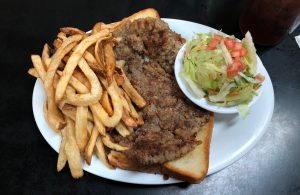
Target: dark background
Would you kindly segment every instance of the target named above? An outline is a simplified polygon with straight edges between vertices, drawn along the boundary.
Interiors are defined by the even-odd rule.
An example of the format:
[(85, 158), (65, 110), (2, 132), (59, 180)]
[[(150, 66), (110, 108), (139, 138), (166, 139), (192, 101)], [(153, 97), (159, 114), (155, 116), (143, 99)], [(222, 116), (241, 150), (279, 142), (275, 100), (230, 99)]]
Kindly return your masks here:
[(86, 172), (83, 178), (76, 180), (72, 179), (67, 167), (60, 173), (56, 172), (57, 153), (48, 145), (41, 135), (34, 121), (31, 105), (31, 98), (35, 79), (27, 75), (28, 68), (32, 66), (29, 56), (34, 53), (40, 54), (44, 43), (51, 43), (58, 31), (59, 26), (74, 26), (88, 31), (99, 20), (107, 23), (117, 21), (141, 9), (152, 7), (157, 9), (162, 17), (173, 18), (193, 21), (221, 29), (226, 33), (241, 36), (238, 26), (238, 18), (243, 6), (243, 1), (234, 0), (170, 1), (161, 0), (157, 1), (119, 1), (115, 0), (99, 1), (21, 1), (11, 0), (0, 2), (0, 62), (1, 70), (0, 83), (1, 89), (0, 104), (0, 192), (11, 194), (84, 194), (88, 193), (109, 194), (300, 194), (300, 116), (299, 112), (300, 108), (300, 51), (293, 37), (300, 34), (300, 27), (291, 35), (286, 36), (280, 44), (272, 47), (258, 47), (258, 53), (270, 75), (274, 86), (275, 94), (275, 108), (273, 118), (267, 132), (254, 149), (234, 164), (223, 170), (206, 178), (201, 184), (193, 185), (183, 184), (159, 186), (146, 186), (121, 183), (101, 178)]

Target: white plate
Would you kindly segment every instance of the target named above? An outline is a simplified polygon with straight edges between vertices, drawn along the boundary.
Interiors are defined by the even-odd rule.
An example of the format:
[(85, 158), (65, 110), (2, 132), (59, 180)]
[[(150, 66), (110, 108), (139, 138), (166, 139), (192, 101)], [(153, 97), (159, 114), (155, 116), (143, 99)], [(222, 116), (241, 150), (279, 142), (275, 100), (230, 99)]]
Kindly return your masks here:
[[(262, 68), (262, 74), (266, 76), (264, 89), (260, 99), (257, 102), (250, 110), (250, 115), (245, 119), (240, 119), (237, 114), (228, 114), (224, 115), (218, 114), (215, 115), (215, 126), (214, 126), (210, 152), (209, 174), (214, 173), (224, 168), (240, 158), (252, 148), (265, 132), (267, 125), (270, 121), (272, 116), (274, 105), (274, 94), (272, 84), (269, 75), (263, 66)], [(150, 185), (157, 184), (165, 184), (182, 182), (174, 179), (163, 180), (163, 176), (159, 175), (121, 170), (122, 169), (111, 170), (107, 168), (93, 155), (91, 166), (84, 164), (84, 170), (101, 177), (117, 181), (139, 184), (146, 184)], [(38, 127), (41, 133), (50, 146), (58, 153), (61, 137), (53, 131), (47, 124), (43, 115), (43, 104), (46, 98), (42, 83), (38, 78), (35, 84), (33, 92), (32, 102), (34, 117)], [(180, 34), (187, 39), (191, 38), (195, 32), (210, 32), (212, 29), (206, 26), (199, 24), (186, 21), (171, 19), (164, 19), (169, 25), (171, 29)]]
[[(229, 114), (238, 113), (238, 106), (234, 106), (228, 107), (217, 106), (211, 103), (205, 98), (198, 98), (193, 92), (190, 88), (189, 86), (181, 75), (181, 72), (183, 72), (183, 67), (184, 53), (186, 49), (186, 45), (185, 43), (179, 51), (176, 58), (174, 68), (175, 77), (180, 88), (187, 97), (193, 102), (199, 106), (207, 110), (217, 113), (225, 114)], [(257, 96), (254, 96), (249, 104), (248, 103), (249, 109), (260, 97), (264, 86), (263, 82), (262, 85), (257, 92)], [(261, 61), (257, 55), (257, 73), (262, 73), (263, 69), (263, 65)]]

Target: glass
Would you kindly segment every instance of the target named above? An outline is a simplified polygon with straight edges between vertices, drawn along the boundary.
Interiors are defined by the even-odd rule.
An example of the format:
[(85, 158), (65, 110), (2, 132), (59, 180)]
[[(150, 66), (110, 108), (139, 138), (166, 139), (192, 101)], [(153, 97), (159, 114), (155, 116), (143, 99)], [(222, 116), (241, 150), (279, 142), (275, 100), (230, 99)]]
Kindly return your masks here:
[(255, 43), (262, 45), (273, 45), (281, 41), (282, 39), (288, 32), (297, 19), (299, 19), (300, 15), (300, 0), (247, 0), (245, 5), (245, 9), (242, 13), (240, 17), (239, 24), (241, 31), (245, 34), (248, 30), (252, 35), (253, 39)]

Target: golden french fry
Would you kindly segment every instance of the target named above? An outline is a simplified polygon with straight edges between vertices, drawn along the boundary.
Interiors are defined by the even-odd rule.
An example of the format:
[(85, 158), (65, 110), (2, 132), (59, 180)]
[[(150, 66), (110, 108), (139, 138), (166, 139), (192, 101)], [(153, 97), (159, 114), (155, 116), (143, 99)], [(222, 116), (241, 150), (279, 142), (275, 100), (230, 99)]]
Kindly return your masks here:
[(123, 110), (122, 116), (122, 120), (126, 126), (133, 127), (137, 127), (137, 124), (133, 118), (131, 118), (126, 110)]
[(85, 32), (77, 28), (71, 27), (64, 27), (60, 28), (60, 31), (66, 34), (67, 35), (73, 35), (78, 34), (83, 35), (87, 34)]
[(113, 77), (114, 72), (116, 64), (115, 55), (113, 50), (113, 46), (112, 42), (107, 42), (103, 47), (104, 51), (105, 63), (105, 68), (106, 78), (109, 86), (112, 83)]
[(75, 128), (75, 135), (77, 146), (82, 154), (88, 141), (87, 123), (88, 121), (88, 107), (82, 106), (78, 106), (77, 109), (76, 113)]
[(95, 56), (97, 62), (97, 66), (95, 68), (94, 66), (94, 71), (104, 74), (105, 74), (105, 61), (104, 50), (101, 40), (100, 40), (96, 42), (94, 50)]
[(98, 137), (96, 141), (96, 148), (95, 152), (99, 160), (102, 161), (102, 162), (107, 168), (112, 169), (114, 168), (109, 164), (109, 163), (107, 159), (107, 155), (106, 157), (104, 146), (102, 141), (100, 137)]
[(114, 77), (116, 81), (118, 86), (121, 86), (124, 82), (124, 77), (122, 75), (118, 74), (114, 74)]
[(102, 140), (104, 145), (111, 149), (118, 151), (124, 151), (130, 149), (127, 147), (125, 147), (113, 142), (112, 141), (109, 135), (107, 133), (106, 135), (101, 137)]
[(144, 99), (136, 90), (132, 85), (129, 80), (126, 76), (127, 75), (123, 74), (124, 76), (124, 82), (122, 86), (122, 87), (125, 91), (127, 94), (136, 105), (140, 108), (144, 107), (146, 105), (146, 101)]
[(31, 55), (31, 59), (34, 67), (38, 74), (40, 79), (44, 82), (45, 80), (46, 75), (46, 71), (43, 64), (40, 56), (38, 55)]
[[(76, 121), (76, 106), (71, 105), (62, 101), (61, 100), (62, 105), (59, 106), (59, 107), (64, 115), (65, 115), (75, 121)], [(90, 111), (88, 109), (88, 113), (87, 115), (88, 121), (92, 121), (93, 123), (93, 117)]]
[(56, 89), (55, 98), (56, 102), (58, 102), (63, 98), (66, 88), (71, 77), (77, 65), (81, 60), (83, 55), (87, 48), (93, 44), (100, 39), (105, 39), (110, 36), (110, 32), (108, 30), (104, 30), (97, 33), (86, 38), (80, 42), (70, 57), (66, 65), (62, 75)]
[(104, 91), (101, 98), (100, 102), (106, 112), (107, 112), (109, 116), (112, 116), (113, 114), (113, 109), (111, 105), (107, 91)]
[(50, 63), (51, 60), (50, 55), (50, 50), (48, 44), (46, 43), (43, 48), (42, 55), (42, 61), (45, 66), (45, 67), (47, 70)]
[(130, 109), (129, 113), (131, 117), (132, 116), (135, 120), (135, 121), (137, 124), (138, 125), (143, 125), (144, 123), (144, 121), (141, 115), (139, 115), (132, 103), (128, 95), (125, 92), (123, 93), (125, 98), (128, 103)]
[(52, 46), (53, 44), (53, 46), (55, 50), (55, 51), (59, 48), (60, 48), (63, 42), (62, 40), (57, 38), (57, 39), (54, 40)]
[(76, 94), (74, 89), (69, 86), (67, 87), (66, 96), (67, 94), (67, 99), (71, 104), (79, 106), (87, 106), (91, 104), (97, 103), (100, 99), (102, 94), (102, 88), (97, 76), (96, 75), (90, 68), (84, 59), (82, 58), (79, 62), (79, 66), (86, 76), (91, 84), (91, 91), (90, 93), (82, 94)]
[(35, 68), (31, 68), (28, 70), (28, 74), (34, 77), (39, 78), (39, 76)]
[(66, 135), (67, 139), (65, 147), (65, 150), (68, 161), (69, 167), (73, 178), (77, 179), (83, 176), (82, 163), (79, 149), (76, 143), (74, 132), (74, 123), (71, 119), (67, 118), (66, 117), (67, 124), (67, 128), (66, 126), (67, 131)]
[(59, 154), (57, 162), (57, 171), (59, 172), (64, 168), (67, 161), (67, 157), (65, 152), (66, 138), (66, 128), (65, 128), (60, 131), (61, 133), (61, 142), (60, 147)]
[(57, 35), (57, 39), (58, 38), (62, 40), (65, 40), (67, 38), (66, 34), (60, 31)]
[[(96, 110), (91, 109), (91, 107), (93, 106), (89, 106), (91, 110), (92, 112), (93, 117), (94, 121), (94, 125), (98, 131), (101, 135), (105, 135), (106, 131), (105, 133), (105, 128), (101, 121), (97, 116), (95, 112), (94, 111)], [(98, 103), (96, 104), (94, 105), (101, 105)]]
[(130, 135), (131, 132), (130, 131), (121, 121), (115, 128), (118, 133), (122, 136), (125, 137), (129, 135)]
[[(112, 102), (114, 111), (112, 116), (110, 118), (109, 116), (105, 111), (103, 107), (100, 104), (96, 104), (90, 105), (91, 110), (94, 116), (94, 121), (96, 117), (97, 118), (107, 127), (115, 127), (119, 122), (121, 120), (123, 108), (121, 99), (120, 98), (116, 89), (116, 84), (114, 80), (113, 83), (109, 86), (107, 88), (108, 94), (110, 95)], [(103, 83), (107, 82), (102, 79), (101, 82)]]
[[(90, 89), (91, 89), (91, 85), (87, 78), (83, 73), (82, 71), (74, 69), (76, 70), (73, 72), (73, 76), (70, 77), (73, 77), (79, 81), (81, 83), (87, 88), (87, 91), (83, 93), (89, 93)], [(82, 93), (81, 91), (80, 93)]]
[(91, 135), (88, 142), (87, 146), (86, 146), (84, 158), (88, 165), (90, 165), (93, 152), (95, 147), (96, 141), (98, 137), (99, 133), (99, 131), (98, 131), (96, 126), (94, 126), (93, 131), (92, 129)]
[(92, 34), (94, 34), (102, 30), (102, 27), (103, 23), (101, 22), (96, 23), (93, 27), (92, 32)]

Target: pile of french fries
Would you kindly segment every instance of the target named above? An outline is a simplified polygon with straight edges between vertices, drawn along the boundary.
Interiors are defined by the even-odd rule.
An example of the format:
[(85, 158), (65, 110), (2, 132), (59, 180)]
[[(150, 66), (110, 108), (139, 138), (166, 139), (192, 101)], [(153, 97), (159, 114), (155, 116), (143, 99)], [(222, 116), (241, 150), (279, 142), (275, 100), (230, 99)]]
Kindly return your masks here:
[(107, 132), (114, 129), (122, 136), (127, 136), (133, 132), (133, 128), (144, 123), (143, 119), (137, 111), (135, 107), (142, 108), (146, 103), (144, 99), (131, 84), (122, 69), (125, 63), (124, 61), (116, 61), (113, 49), (115, 42), (119, 40), (112, 37), (112, 32), (123, 24), (120, 22), (110, 24), (98, 23), (94, 26), (91, 32), (87, 33), (79, 29), (71, 27), (65, 27), (61, 29), (53, 43), (53, 49), (45, 44), (41, 56), (37, 55), (31, 55), (33, 67), (28, 70), (29, 74), (40, 79), (42, 81), (47, 97), (44, 106), (44, 117), (51, 128), (61, 135), (61, 142), (57, 164), (57, 171), (61, 171), (68, 161), (69, 167), (73, 178), (79, 178), (83, 176), (82, 164), (84, 159), (89, 166), (94, 153), (108, 168), (113, 168), (108, 162), (105, 150), (106, 147), (112, 150), (121, 151), (127, 150), (128, 148), (113, 142), (111, 138)]

